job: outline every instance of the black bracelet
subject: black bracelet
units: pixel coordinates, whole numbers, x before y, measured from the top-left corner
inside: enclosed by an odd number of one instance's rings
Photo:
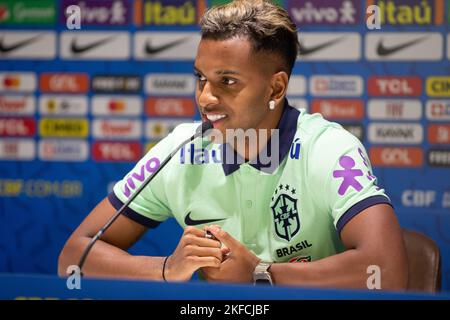
[[[163,263],[162,273],[162,277],[165,282],[167,282],[166,278],[165,277],[165,271],[166,263],[169,257],[170,256],[166,256]]]

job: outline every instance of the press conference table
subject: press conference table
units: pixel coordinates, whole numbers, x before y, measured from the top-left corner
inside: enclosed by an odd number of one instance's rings
[[[184,283],[166,283],[150,281],[135,281],[88,279],[81,279],[81,289],[67,289],[66,279],[55,276],[22,274],[0,274],[0,299],[6,300],[17,299],[78,299],[113,300],[117,299],[158,300],[290,300],[353,299],[376,300],[430,300],[439,299],[450,300],[450,292],[442,293],[436,295],[420,293],[396,293],[380,291],[338,290],[304,288],[277,286],[272,287],[262,286],[223,284],[214,284],[195,281]]]

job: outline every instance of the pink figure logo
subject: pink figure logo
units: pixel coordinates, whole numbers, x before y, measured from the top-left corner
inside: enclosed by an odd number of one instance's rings
[[[337,170],[333,171],[333,177],[338,178],[344,178],[340,186],[338,191],[339,195],[343,196],[349,187],[353,187],[358,192],[362,190],[362,185],[357,181],[355,177],[359,176],[363,176],[362,170],[357,169],[353,169],[355,165],[355,161],[351,157],[347,156],[342,156],[339,160],[340,166],[345,170]]]

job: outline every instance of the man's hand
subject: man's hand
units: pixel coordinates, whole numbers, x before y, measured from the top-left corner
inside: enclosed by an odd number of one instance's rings
[[[213,270],[218,268],[222,261],[221,243],[216,240],[204,238],[205,232],[192,227],[186,227],[176,249],[168,259],[166,264],[165,273],[165,278],[169,281],[188,281],[192,276],[195,271],[202,267],[208,267]]]
[[[217,239],[226,246],[222,249],[222,254],[224,255],[224,259],[218,268],[203,267],[202,271],[205,277],[209,281],[242,283],[252,282],[252,275],[254,270],[260,259],[246,248],[246,247],[218,226],[213,225],[205,228],[205,229],[210,231]]]

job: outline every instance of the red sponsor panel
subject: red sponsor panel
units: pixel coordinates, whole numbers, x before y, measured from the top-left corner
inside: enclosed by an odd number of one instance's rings
[[[312,113],[321,113],[325,118],[330,119],[340,119],[359,120],[364,117],[364,105],[362,100],[353,100],[349,99],[345,100],[336,100],[329,99],[323,100],[316,99],[318,100],[313,100],[311,109]]]
[[[40,89],[42,92],[69,93],[84,93],[88,92],[89,88],[89,78],[87,74],[77,73],[45,73],[40,76]]]
[[[434,125],[429,125],[428,130],[428,141],[433,144],[450,144],[450,124],[432,124]]]
[[[95,161],[127,161],[134,162],[139,160],[142,155],[142,151],[141,144],[137,142],[97,142],[99,141],[93,143],[92,148],[92,156]]]
[[[35,119],[31,118],[0,118],[0,136],[5,137],[27,137],[34,136],[36,132],[36,124]]]
[[[422,79],[419,77],[396,77],[391,76],[387,77],[370,77],[368,80],[368,91],[369,95],[374,96],[412,96],[416,97],[422,95]]]
[[[383,167],[421,167],[423,164],[423,149],[416,147],[374,147],[370,149],[370,158],[374,166]]]
[[[194,103],[192,99],[184,98],[148,98],[145,103],[146,114],[150,116],[159,116],[182,117],[193,117],[195,114],[195,107]]]

